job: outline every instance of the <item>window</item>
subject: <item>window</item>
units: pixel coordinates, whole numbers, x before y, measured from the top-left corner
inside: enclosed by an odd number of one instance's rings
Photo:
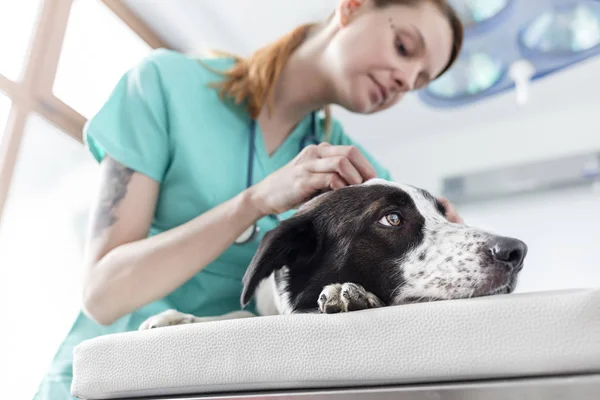
[[[5,132],[6,126],[7,121],[11,106],[11,101],[7,96],[0,92],[0,145],[2,142],[3,136]]]
[[[7,398],[32,398],[51,360],[71,326],[80,308],[82,255],[88,210],[96,185],[97,164],[81,144],[34,113],[27,121],[11,185],[0,227],[0,302],[5,305],[14,303],[19,305],[2,308],[3,321],[18,321],[18,329],[4,329],[0,349],[3,366],[10,366],[10,379],[3,380],[2,389]]]
[[[41,0],[27,0],[23,1],[0,1],[0,74],[11,80],[18,81],[25,66],[25,62],[28,57],[29,46],[36,24],[41,4]]]
[[[75,0],[72,7],[53,91],[58,98],[87,118],[91,118],[104,102],[123,73],[144,57],[152,48],[145,42],[101,2],[85,0]]]

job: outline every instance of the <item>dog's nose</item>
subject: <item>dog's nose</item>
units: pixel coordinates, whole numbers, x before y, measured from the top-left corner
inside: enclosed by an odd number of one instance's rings
[[[505,237],[499,237],[490,242],[490,250],[494,260],[504,263],[511,267],[514,270],[521,270],[528,248],[526,244],[518,239]]]

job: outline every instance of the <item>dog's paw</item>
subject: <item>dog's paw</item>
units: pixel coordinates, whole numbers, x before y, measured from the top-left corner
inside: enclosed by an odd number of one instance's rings
[[[187,324],[196,322],[197,318],[191,314],[187,314],[179,312],[173,309],[169,309],[161,313],[148,318],[139,326],[138,330],[144,330],[175,325]]]
[[[361,285],[348,282],[343,284],[334,284],[325,286],[319,296],[318,303],[318,307],[321,313],[334,313],[347,312],[373,308],[383,307],[384,303],[375,295],[365,290]]]

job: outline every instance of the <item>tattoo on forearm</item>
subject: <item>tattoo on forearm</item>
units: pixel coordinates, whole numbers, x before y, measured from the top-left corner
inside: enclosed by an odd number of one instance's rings
[[[109,183],[101,194],[94,231],[94,236],[98,236],[102,231],[116,223],[118,219],[114,212],[116,207],[126,195],[129,183],[134,172],[135,171],[108,157],[104,161],[108,166],[107,176]]]

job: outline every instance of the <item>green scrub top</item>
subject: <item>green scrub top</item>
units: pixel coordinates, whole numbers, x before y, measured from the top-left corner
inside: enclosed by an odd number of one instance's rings
[[[97,162],[107,155],[160,183],[160,193],[149,235],[154,235],[182,224],[235,196],[246,188],[248,162],[249,128],[250,119],[243,104],[237,105],[227,99],[221,100],[217,90],[209,87],[210,83],[219,81],[223,77],[204,66],[195,58],[172,50],[157,49],[124,74],[99,112],[88,122],[84,131],[84,142]],[[271,218],[264,218],[258,222],[262,233],[252,242],[242,245],[233,245],[213,262],[172,293],[121,318],[109,326],[99,325],[80,312],[67,336],[59,348],[35,397],[40,400],[72,399],[70,388],[72,377],[72,354],[74,347],[83,341],[97,336],[135,330],[148,317],[170,308],[200,316],[218,315],[240,309],[241,279],[258,246],[260,238],[276,224]],[[253,168],[253,184],[289,162],[298,154],[302,138],[311,130],[311,117],[307,116],[272,155],[268,156],[259,125],[255,139],[255,156]],[[353,144],[362,150],[381,178],[390,179],[389,173],[360,146],[348,137],[337,120],[333,119],[329,143],[336,145]],[[212,69],[223,70],[233,65],[233,60],[227,57],[201,60]],[[317,137],[323,141],[325,134],[319,117]],[[247,309],[254,311],[254,302]],[[281,216],[289,217],[293,211]]]

